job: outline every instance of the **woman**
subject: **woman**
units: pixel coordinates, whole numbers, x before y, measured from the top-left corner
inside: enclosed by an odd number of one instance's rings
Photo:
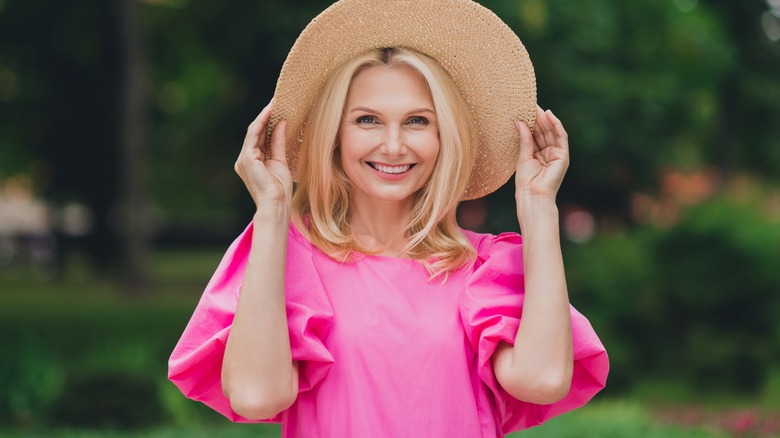
[[[604,386],[608,367],[606,353],[586,319],[569,306],[558,232],[558,216],[555,197],[569,162],[567,134],[557,117],[524,100],[519,115],[500,99],[513,84],[528,83],[529,62],[516,57],[518,40],[509,50],[506,71],[491,71],[510,83],[491,90],[465,86],[473,70],[493,70],[483,64],[487,54],[441,37],[450,24],[469,22],[489,40],[508,31],[492,13],[467,0],[368,1],[343,0],[325,11],[304,31],[288,57],[272,104],[251,124],[235,167],[258,207],[251,226],[231,246],[207,289],[171,359],[170,377],[189,397],[202,401],[235,421],[282,421],[284,436],[427,436],[495,437],[531,426],[585,403]],[[457,202],[489,193],[505,181],[515,171],[518,220],[523,234],[481,235],[459,229],[454,219]],[[356,47],[338,47],[346,61],[314,52],[329,47],[318,28],[346,22],[363,24],[348,28]],[[446,47],[454,57],[480,63],[461,69],[441,51]],[[302,65],[327,71],[319,83]],[[517,157],[508,164],[494,159],[507,151]],[[516,133],[495,138],[496,132],[506,132],[507,122]],[[420,34],[434,39],[420,44]],[[293,173],[299,183],[293,196]]]

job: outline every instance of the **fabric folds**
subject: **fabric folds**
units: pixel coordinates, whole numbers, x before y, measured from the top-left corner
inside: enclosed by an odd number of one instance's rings
[[[222,361],[227,340],[237,306],[238,298],[251,245],[253,228],[251,223],[242,234],[232,243],[207,286],[197,307],[169,360],[169,378],[187,397],[202,402],[235,422],[252,422],[235,413],[223,393],[221,382]],[[323,343],[328,335],[333,312],[311,258],[311,250],[291,231],[288,235],[286,286],[287,314],[292,357],[299,363],[299,392],[311,391],[326,376],[334,361],[332,356]],[[263,422],[280,422],[284,413]]]
[[[282,437],[337,436],[468,436],[495,437],[541,424],[551,418],[586,404],[605,384],[609,367],[607,354],[589,322],[575,308],[570,309],[573,337],[574,365],[571,389],[565,398],[555,404],[541,405],[518,401],[501,388],[494,375],[491,358],[501,340],[513,345],[523,311],[524,289],[522,238],[515,232],[496,236],[463,231],[478,253],[475,262],[452,273],[445,283],[429,282],[427,273],[417,260],[368,256],[353,262],[341,262],[325,256],[291,224],[288,235],[285,284],[287,314],[292,358],[298,362],[300,392],[294,404],[287,410],[263,422],[282,422]],[[230,246],[210,281],[169,361],[169,377],[188,398],[203,402],[234,422],[251,422],[235,413],[222,392],[221,378],[222,360],[237,304],[252,240],[252,224]]]
[[[504,434],[538,425],[553,417],[584,405],[605,386],[609,367],[606,351],[587,319],[571,306],[571,320],[573,336],[574,367],[571,388],[567,396],[559,402],[549,405],[539,405],[520,401],[514,398],[501,388],[494,375],[490,358],[501,340],[513,345],[522,313],[524,285],[521,236],[515,233],[505,233],[497,236],[480,235],[481,239],[475,244],[478,254],[474,272],[466,285],[460,303],[460,313],[468,341],[476,354],[478,376],[495,400],[497,420]]]

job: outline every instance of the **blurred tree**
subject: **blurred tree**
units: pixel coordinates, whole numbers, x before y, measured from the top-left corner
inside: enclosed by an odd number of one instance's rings
[[[716,156],[713,161],[719,164],[725,175],[731,175],[734,170],[750,169],[776,181],[780,181],[780,123],[780,108],[777,104],[780,98],[780,39],[771,39],[761,22],[774,17],[774,23],[780,23],[780,7],[776,6],[770,11],[770,2],[763,0],[745,0],[737,2],[725,0],[703,0],[703,4],[713,11],[736,49],[734,61],[726,76],[717,89],[719,110],[715,131],[718,146],[715,150]]]
[[[279,1],[238,1],[227,3],[196,1],[162,1],[147,2],[144,17],[153,44],[150,53],[153,69],[153,129],[151,133],[151,166],[149,170],[152,197],[161,217],[161,233],[167,241],[181,242],[214,238],[222,242],[234,236],[250,217],[253,205],[233,171],[233,164],[240,149],[247,126],[271,98],[279,71],[288,51],[298,34],[312,17],[330,2],[324,1],[298,1],[293,4]]]
[[[149,255],[150,223],[143,177],[143,172],[148,126],[147,96],[148,92],[147,63],[143,30],[135,0],[116,0],[114,4],[122,58],[119,90],[120,96],[117,112],[119,116],[118,137],[118,146],[120,159],[121,177],[117,223],[122,244],[122,262],[125,290],[134,295],[143,294],[148,287],[148,276],[147,259]]]
[[[94,0],[76,2],[0,2],[0,83],[6,78],[0,106],[0,159],[0,173],[33,173],[43,194],[57,206],[73,201],[89,205],[94,217],[92,232],[78,243],[86,247],[98,266],[108,268],[115,259],[117,241],[109,217],[115,203],[117,150],[116,141],[117,124],[115,113],[118,85],[118,63],[115,28],[109,3]]]
[[[572,164],[560,196],[562,202],[589,206],[602,218],[621,223],[630,222],[629,194],[638,190],[651,190],[656,181],[658,167],[664,163],[693,168],[709,162],[717,117],[717,88],[732,67],[736,49],[716,16],[703,6],[682,10],[672,0],[623,2],[596,0],[580,2],[529,0],[514,1],[496,0],[490,4],[516,31],[528,49],[536,69],[539,103],[546,108],[552,108],[563,121],[572,139]]]

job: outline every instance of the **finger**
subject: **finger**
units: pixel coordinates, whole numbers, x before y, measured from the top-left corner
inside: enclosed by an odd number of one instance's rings
[[[286,157],[286,134],[287,122],[282,119],[275,127],[272,134],[270,152],[270,159],[282,162],[282,163],[287,164]]]
[[[544,142],[547,147],[553,147],[557,145],[557,142],[555,137],[555,133],[548,117],[549,110],[542,112],[541,117],[542,132],[541,133],[544,137]]]
[[[243,144],[241,153],[249,156],[254,159],[258,159],[262,160],[262,148],[265,142],[265,138],[264,131],[270,117],[271,111],[271,103],[269,103],[250,124],[247,129],[247,133]]]
[[[528,126],[522,121],[514,122],[519,134],[519,152],[518,163],[528,160],[533,158],[535,151],[535,142]]]
[[[549,112],[548,119],[550,122],[554,132],[557,138],[557,142],[564,151],[568,153],[569,149],[568,138],[568,134],[564,128],[562,122],[550,110]]]
[[[548,142],[553,146],[559,146],[559,140],[557,136],[557,133],[555,129],[553,121],[554,117],[551,110],[545,110],[545,117],[549,127],[550,128],[546,135],[548,135]]]
[[[549,129],[549,124],[545,122],[547,122],[544,111],[537,105],[536,124],[534,131],[534,138],[538,147],[537,146],[537,150],[541,150],[547,147],[547,139],[545,133],[545,131]]]
[[[548,163],[549,160],[545,157],[543,152],[539,151],[538,151],[534,153],[533,158],[537,160],[541,165],[545,167],[549,164]]]

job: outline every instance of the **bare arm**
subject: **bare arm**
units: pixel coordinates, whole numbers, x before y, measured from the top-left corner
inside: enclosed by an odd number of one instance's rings
[[[286,163],[284,136],[285,122],[280,123],[274,131],[271,140],[271,157],[264,157],[262,151],[265,140],[265,128],[271,113],[269,104],[249,127],[242,151],[236,163],[236,172],[240,175],[258,207],[253,222],[252,244],[238,302],[238,306],[228,339],[223,361],[222,374],[223,391],[230,401],[232,409],[241,416],[251,419],[268,419],[288,408],[295,400],[298,390],[297,364],[292,360],[285,304],[285,263],[287,247],[287,236],[290,220],[290,202],[292,190],[292,179]]]
[[[551,112],[543,112],[540,107],[537,112],[537,123],[533,137],[525,124],[518,124],[521,140],[516,182],[518,217],[523,237],[523,257],[525,281],[525,293],[522,318],[513,345],[501,342],[493,357],[493,365],[497,380],[505,390],[517,399],[540,404],[549,404],[561,400],[569,391],[573,369],[573,353],[569,303],[559,235],[558,214],[555,197],[569,163],[567,135],[560,122]]]

